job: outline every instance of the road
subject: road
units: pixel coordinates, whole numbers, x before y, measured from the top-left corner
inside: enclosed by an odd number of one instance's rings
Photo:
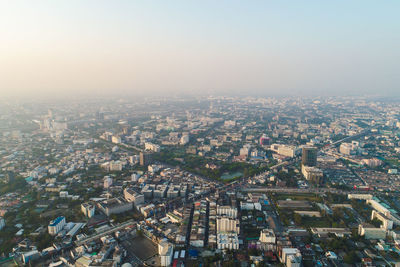
[[[370,129],[367,129],[361,132],[361,133],[350,136],[348,136],[332,143],[328,145],[321,149],[324,150],[336,145],[349,139],[357,138],[366,134],[370,132]]]

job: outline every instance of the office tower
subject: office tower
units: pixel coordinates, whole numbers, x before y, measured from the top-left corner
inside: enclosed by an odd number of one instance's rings
[[[316,166],[317,160],[317,148],[313,147],[303,147],[302,152],[302,165],[307,166]]]

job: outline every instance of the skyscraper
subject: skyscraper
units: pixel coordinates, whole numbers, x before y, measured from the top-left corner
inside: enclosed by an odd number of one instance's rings
[[[307,166],[316,166],[317,160],[317,148],[315,147],[303,147],[302,150],[302,165]]]

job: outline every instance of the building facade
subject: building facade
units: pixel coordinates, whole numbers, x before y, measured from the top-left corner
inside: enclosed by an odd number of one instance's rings
[[[48,231],[50,235],[55,235],[59,233],[64,227],[66,223],[65,217],[63,216],[61,216],[51,221],[50,222],[48,226]]]

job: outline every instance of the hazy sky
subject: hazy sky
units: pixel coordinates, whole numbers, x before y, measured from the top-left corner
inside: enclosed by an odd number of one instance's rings
[[[138,1],[32,0],[0,0],[0,91],[2,96],[28,94],[32,95],[70,93],[78,94],[109,93],[137,93],[144,94],[155,92],[247,93],[264,95],[297,94],[365,94],[369,93],[400,94],[400,0],[364,0],[266,1],[184,0],[180,1],[164,0],[157,1],[147,0]]]

